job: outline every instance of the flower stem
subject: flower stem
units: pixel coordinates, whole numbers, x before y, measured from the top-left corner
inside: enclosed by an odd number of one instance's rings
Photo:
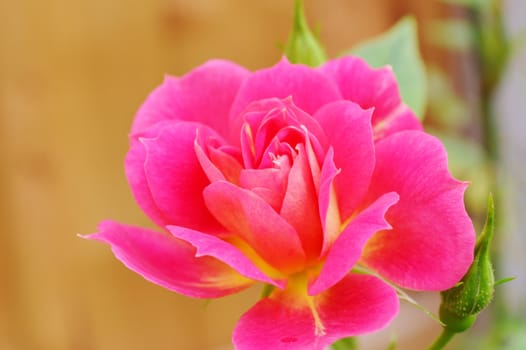
[[[456,333],[444,328],[441,334],[440,335],[428,349],[429,350],[442,350],[450,340],[454,337]]]

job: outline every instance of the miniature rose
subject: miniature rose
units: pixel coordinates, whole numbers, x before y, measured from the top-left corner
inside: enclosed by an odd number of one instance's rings
[[[399,302],[393,287],[374,275],[352,272],[355,267],[366,269],[404,288],[415,290],[444,290],[456,285],[473,261],[474,229],[463,205],[463,194],[467,184],[453,179],[448,170],[445,150],[437,139],[425,133],[413,113],[401,100],[391,68],[372,69],[359,58],[345,57],[328,61],[317,69],[291,63],[284,59],[273,67],[253,72],[228,61],[210,61],[180,78],[168,77],[145,101],[133,123],[125,165],[127,178],[139,206],[160,228],[158,232],[109,221],[102,222],[97,232],[88,238],[108,243],[119,260],[146,279],[178,293],[197,298],[215,298],[234,293],[260,282],[273,286],[274,290],[242,316],[233,334],[235,349],[322,349],[340,338],[358,335],[384,328],[398,312]]]

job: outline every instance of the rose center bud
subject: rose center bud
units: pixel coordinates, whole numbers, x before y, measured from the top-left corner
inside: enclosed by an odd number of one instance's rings
[[[295,106],[290,99],[281,100],[273,99],[256,102],[249,107],[243,116],[245,121],[241,130],[241,150],[244,167],[240,172],[239,185],[254,192],[262,198],[295,229],[300,240],[309,265],[315,262],[320,255],[323,234],[318,206],[318,199],[320,164],[324,152],[317,137],[310,132],[308,125],[318,126],[316,121],[309,115]]]

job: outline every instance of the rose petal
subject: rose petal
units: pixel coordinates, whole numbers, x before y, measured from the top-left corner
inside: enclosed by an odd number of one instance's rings
[[[239,181],[240,174],[243,167],[239,161],[233,155],[226,152],[225,150],[228,146],[226,147],[221,147],[217,148],[211,147],[209,149],[209,155],[211,160],[215,165],[225,176],[227,181],[237,184]]]
[[[201,142],[199,142],[199,135],[194,142],[194,148],[196,156],[200,164],[203,171],[206,175],[210,182],[213,182],[221,180],[225,180],[225,176],[211,160],[209,156],[205,151],[204,147],[201,146]]]
[[[289,63],[285,58],[276,65],[272,67],[254,72],[241,86],[232,107],[231,114],[231,118],[236,118],[251,102],[268,98],[279,98],[283,99],[291,96],[294,104],[306,112],[311,115],[315,112],[322,106],[330,102],[341,99],[341,96],[336,85],[323,74],[303,65]]]
[[[321,145],[316,145],[316,138],[312,138],[311,134],[307,128],[303,127],[303,129],[305,136],[305,149],[309,166],[310,171],[316,192],[318,195],[320,190],[320,185],[321,173],[320,164],[322,164],[325,157],[325,151],[321,151]],[[318,151],[315,150],[318,149]]]
[[[351,269],[360,258],[366,242],[371,236],[380,230],[392,228],[384,218],[387,209],[397,202],[399,197],[396,193],[392,192],[384,195],[356,216],[350,222],[341,233],[330,249],[327,256],[322,269],[319,275],[309,286],[308,291],[309,295],[316,295],[331,287],[342,279]]]
[[[280,215],[289,223],[293,226],[298,234],[307,258],[317,258],[321,252],[322,238],[322,229],[319,215],[319,211],[316,191],[306,153],[305,147],[301,144],[297,146],[298,154],[294,161],[288,177],[288,184],[287,188],[280,212]]]
[[[210,182],[204,173],[195,153],[194,142],[197,130],[203,137],[210,136],[220,137],[208,127],[197,123],[175,122],[158,124],[152,128],[148,132],[156,131],[155,137],[133,140],[126,161],[126,173],[136,200],[143,210],[157,223],[161,226],[172,224],[200,230],[217,230],[220,226],[207,210],[202,197],[202,191]]]
[[[287,181],[290,169],[290,165],[287,159],[283,161],[279,162],[279,168],[251,169],[242,169],[240,176],[240,186],[250,190],[257,194],[261,197],[278,212],[280,210],[287,185]]]
[[[268,149],[274,147],[273,142],[282,141],[295,135],[303,138],[303,129],[308,130],[317,156],[321,156],[327,147],[327,142],[324,131],[316,120],[310,115],[306,113],[295,105],[291,97],[283,99],[271,98],[252,102],[244,110],[242,114],[244,123],[242,129],[241,140],[242,150],[245,167],[249,168],[267,166],[270,161],[268,158]],[[262,157],[266,157],[267,162],[262,162]]]
[[[228,138],[232,131],[228,119],[230,108],[240,86],[249,73],[246,69],[231,62],[220,60],[211,60],[180,78],[166,77],[162,85],[152,92],[137,113],[132,129],[132,135],[139,133],[143,130],[163,120],[179,120],[200,122],[211,127],[224,137]],[[235,139],[228,141],[239,142],[237,134]]]
[[[273,208],[261,198],[250,191],[222,181],[218,181],[209,185],[204,192],[204,199],[209,210],[225,228],[245,241],[267,262],[282,272],[294,272],[303,267],[305,262],[305,257],[300,240],[294,228],[275,212]]]
[[[414,131],[405,131],[393,135],[378,142],[376,150],[377,161],[368,196],[368,202],[384,192],[396,191],[400,196],[400,201],[387,212],[386,219],[394,228],[390,231],[380,232],[370,239],[364,251],[363,262],[402,287],[419,290],[443,290],[454,286],[466,272],[472,261],[475,237],[473,225],[464,208],[463,194],[467,184],[453,179],[447,168],[447,155],[440,141],[425,133]]]
[[[304,127],[320,142],[324,145],[327,143],[324,131],[317,120],[296,105],[291,96],[284,99],[273,98],[265,100],[259,100],[252,103],[246,108],[246,118],[254,133],[260,135],[264,133],[269,134],[274,134],[271,132],[265,132],[266,129],[271,129],[270,125],[274,125],[274,133],[283,128],[289,126]],[[259,111],[259,113],[254,112]]]
[[[231,154],[226,152],[228,145],[221,145],[219,140],[211,139],[205,140],[197,134],[194,144],[194,149],[198,160],[204,172],[210,181],[226,180],[238,184],[240,173],[242,169],[242,166],[238,160]]]
[[[324,73],[335,81],[345,99],[358,103],[364,109],[374,108],[372,119],[372,123],[376,133],[377,124],[382,130],[377,136],[386,136],[402,128],[421,130],[421,124],[408,107],[404,105],[401,99],[396,79],[390,66],[376,69],[371,68],[364,60],[358,57],[346,56],[341,58],[330,60],[318,69]],[[399,122],[397,118],[403,118],[404,123]],[[395,129],[390,130],[391,126]]]
[[[284,287],[284,283],[275,281],[264,273],[246,256],[241,251],[231,244],[211,235],[177,226],[167,226],[168,231],[175,237],[179,239],[187,242],[197,249],[194,257],[210,256],[226,264],[244,276],[250,279],[268,283],[280,288]]]
[[[125,225],[110,221],[104,221],[99,225],[97,233],[82,237],[88,239],[95,240],[109,244],[117,259],[130,269],[149,281],[165,288],[187,296],[199,298],[216,298],[231,294],[246,288],[253,284],[253,281],[249,280],[221,261],[209,256],[195,257],[196,249],[186,242],[163,235],[157,232],[136,227]]]
[[[125,173],[133,195],[137,203],[144,213],[154,222],[161,226],[168,224],[170,220],[158,207],[152,195],[146,176],[144,169],[144,164],[147,157],[147,152],[145,147],[139,140],[133,139],[125,159]]]
[[[331,142],[334,152],[334,163],[341,171],[334,181],[335,188],[337,195],[341,219],[344,221],[351,216],[365,195],[373,172],[375,162],[374,147],[371,123],[372,110],[364,110],[354,103],[346,101],[338,101],[325,106],[316,113],[314,117],[318,120]]]
[[[329,248],[339,235],[342,222],[339,213],[338,201],[334,185],[334,180],[339,172],[334,163],[334,152],[332,146],[327,153],[321,169],[319,193],[318,197],[319,205],[319,213],[323,229],[323,242],[321,256],[325,256]]]
[[[383,119],[377,122],[374,126],[374,139],[378,140],[400,131],[409,130],[415,130],[422,131],[423,127],[419,120],[415,116],[413,112],[404,104],[400,104],[398,108],[393,111],[387,116]]]
[[[233,333],[233,342],[237,350],[322,350],[337,340],[345,337],[361,335],[384,328],[394,317],[398,313],[399,304],[397,296],[394,290],[376,277],[364,275],[349,274],[344,279],[327,291],[315,297],[308,297],[290,293],[286,291],[277,291],[269,298],[265,298],[259,302],[241,317]]]

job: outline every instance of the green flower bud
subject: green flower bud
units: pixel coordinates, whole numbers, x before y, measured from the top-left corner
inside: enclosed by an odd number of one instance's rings
[[[304,14],[302,0],[296,0],[294,13],[293,26],[290,36],[284,50],[287,57],[291,63],[300,63],[312,66],[318,66],[326,61],[326,55],[323,48],[314,35],[309,29]]]
[[[445,328],[456,333],[462,332],[471,327],[475,320],[478,313],[488,306],[493,297],[495,284],[493,268],[491,263],[489,246],[493,237],[494,227],[494,205],[492,196],[490,195],[488,201],[488,211],[485,225],[482,233],[476,243],[474,261],[466,274],[458,285],[441,293],[442,297],[442,302],[440,308],[440,319],[445,324]]]

